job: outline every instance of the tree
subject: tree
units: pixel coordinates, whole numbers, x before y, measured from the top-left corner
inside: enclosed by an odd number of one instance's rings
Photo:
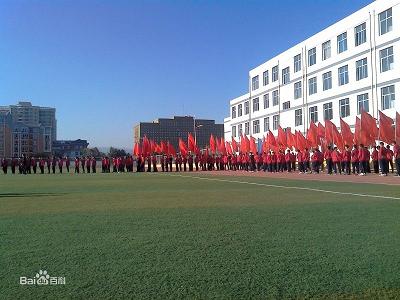
[[[96,147],[92,148],[86,148],[82,150],[82,156],[87,156],[99,158],[100,157],[106,156],[106,154],[100,151],[98,151],[100,150]]]
[[[122,149],[119,149],[112,147],[111,146],[108,154],[109,157],[128,156],[127,155],[126,151]]]

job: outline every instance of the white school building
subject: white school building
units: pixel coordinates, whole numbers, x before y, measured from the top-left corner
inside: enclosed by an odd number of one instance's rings
[[[364,109],[377,119],[379,109],[394,119],[396,111],[400,111],[400,0],[378,0],[365,7],[253,69],[249,73],[249,92],[230,101],[230,116],[224,119],[224,138],[229,141],[233,136],[237,141],[242,133],[261,139],[270,129],[276,136],[278,125],[305,133],[309,127],[310,122],[320,122],[324,125],[324,120],[329,119],[339,128],[341,117],[353,127],[355,122],[355,117]]]

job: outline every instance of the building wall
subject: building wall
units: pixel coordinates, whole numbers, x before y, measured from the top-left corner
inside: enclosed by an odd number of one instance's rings
[[[376,118],[379,110],[392,117],[396,116],[395,111],[400,111],[400,63],[400,0],[380,0],[374,2],[322,31],[253,69],[249,73],[249,93],[241,96],[230,101],[230,116],[224,120],[224,133],[226,139],[230,139],[236,129],[236,138],[239,132],[238,127],[240,123],[244,131],[245,123],[249,123],[249,134],[261,139],[269,129],[276,134],[277,130],[273,126],[273,116],[278,116],[280,125],[284,128],[305,132],[310,124],[310,109],[317,106],[318,116],[317,122],[324,123],[324,104],[332,103],[332,120],[336,125],[340,125],[340,100],[349,99],[349,116],[342,115],[344,120],[353,126],[358,112],[358,97],[363,94],[368,94],[369,106],[369,112]],[[381,72],[380,51],[392,46],[394,60],[391,71]],[[392,29],[388,32],[380,35],[379,14],[391,8],[392,16]],[[391,108],[382,107],[382,88],[393,86],[396,100]],[[356,80],[356,62],[363,59],[367,59],[367,78]],[[366,42],[356,45],[355,29],[360,24],[365,24],[365,32]],[[348,84],[339,85],[338,68],[348,66]],[[338,54],[338,36],[343,33],[347,33],[347,50]],[[332,72],[332,88],[323,91],[323,73]],[[330,41],[331,50],[331,56],[323,61],[323,43]],[[250,107],[249,113],[238,117],[238,104],[244,106],[247,101]],[[316,51],[316,62],[313,66],[308,63],[308,54],[314,47]],[[317,92],[313,94],[309,93],[310,78],[316,78],[317,86]],[[294,57],[298,55],[301,59],[301,70],[295,71]],[[295,124],[295,110],[302,111],[301,124]],[[290,79],[284,84],[282,70],[289,68]],[[301,88],[300,98],[295,98],[295,85],[300,82]],[[277,81],[272,81],[272,70],[276,65],[278,69],[278,77]],[[279,101],[277,105],[273,105],[273,94],[275,90],[279,95]],[[269,80],[264,86],[263,74],[268,70]],[[253,88],[253,79],[258,76],[259,88]],[[269,97],[269,107],[264,109],[264,97]],[[259,122],[259,133],[253,129],[254,121]],[[259,103],[259,110],[253,110],[253,104],[258,99]],[[269,128],[264,126],[264,119],[269,120]],[[236,108],[236,118],[232,113],[232,107]],[[290,108],[285,107],[289,102]]]
[[[209,139],[211,134],[217,137],[223,137],[224,133],[224,129],[223,124],[215,124],[215,120],[194,119],[193,117],[185,116],[184,117],[176,116],[172,119],[160,118],[153,122],[146,123],[142,122],[134,127],[134,142],[141,142],[144,136],[157,142],[158,143],[162,141],[169,141],[177,149],[179,138],[187,142],[188,133],[190,133],[196,138],[198,146],[202,148],[209,144]]]
[[[34,155],[38,153],[51,153],[52,149],[52,144],[56,139],[57,124],[55,116],[55,108],[34,106],[29,102],[18,102],[18,105],[2,106],[0,108],[0,112],[3,114],[9,114],[11,117],[10,133],[11,137],[10,141],[4,141],[0,134],[0,144],[7,144],[7,149],[10,149],[10,156],[18,157],[22,155]]]

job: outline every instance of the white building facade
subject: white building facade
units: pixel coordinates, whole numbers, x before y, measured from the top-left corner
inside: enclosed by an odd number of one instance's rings
[[[396,111],[400,111],[400,0],[378,0],[376,1],[253,69],[249,73],[249,93],[241,96],[230,101],[230,116],[224,119],[225,140],[230,140],[233,136],[237,141],[242,133],[261,138],[270,130],[276,135],[279,124],[283,129],[298,130],[305,133],[309,127],[310,122],[323,122],[329,118],[339,129],[341,117],[354,128],[355,119],[364,109],[377,119],[379,109],[394,119]]]

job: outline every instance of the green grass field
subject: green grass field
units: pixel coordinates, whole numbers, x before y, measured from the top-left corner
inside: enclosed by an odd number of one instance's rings
[[[400,200],[323,193],[312,191],[196,179],[157,174],[83,174],[78,176],[68,175],[0,176],[0,299],[60,299],[64,298],[99,299],[113,298],[150,299],[163,299],[324,298],[400,298]],[[224,178],[230,180],[313,188],[354,193],[400,197],[400,187],[380,185],[231,177]],[[51,276],[64,276],[67,284],[55,286],[20,286],[19,276],[33,277],[40,269],[48,271]]]

